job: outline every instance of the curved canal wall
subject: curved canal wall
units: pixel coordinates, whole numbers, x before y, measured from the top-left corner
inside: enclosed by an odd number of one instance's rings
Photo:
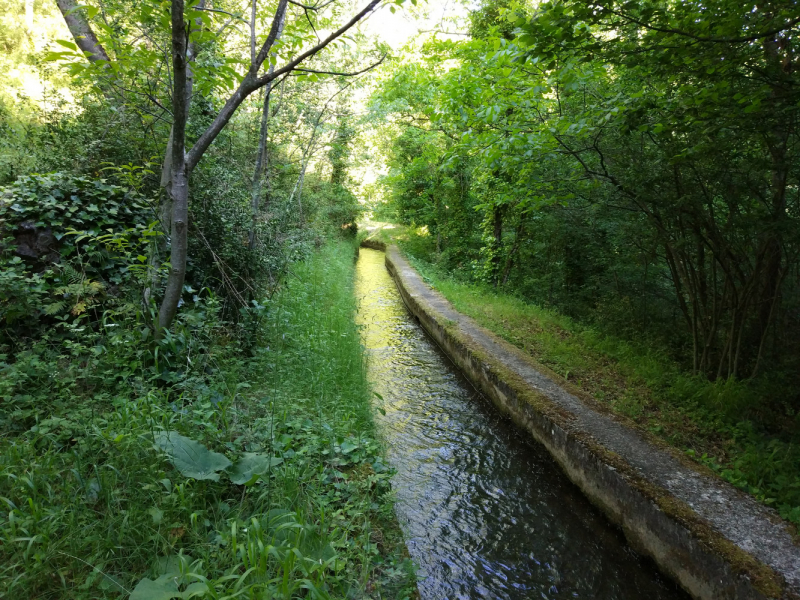
[[[429,288],[394,246],[387,247],[385,261],[409,310],[469,379],[494,404],[547,449],[568,476],[612,521],[620,526],[633,547],[652,558],[664,572],[678,581],[694,597],[702,600],[775,598],[800,600],[800,551],[787,526],[773,511],[693,464],[676,452],[597,407],[577,390],[570,389],[521,351],[456,311],[441,295]]]

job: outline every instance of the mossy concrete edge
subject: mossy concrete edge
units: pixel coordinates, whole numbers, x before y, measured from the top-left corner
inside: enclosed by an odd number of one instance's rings
[[[366,238],[360,242],[360,246],[371,249],[383,251],[386,251],[387,247],[385,243],[379,240]]]
[[[394,245],[386,248],[386,264],[408,308],[426,330],[477,388],[514,422],[548,450],[566,474],[610,520],[621,527],[632,546],[638,551],[652,558],[664,573],[673,578],[692,596],[701,600],[779,598],[789,600],[797,600],[800,596],[788,586],[783,576],[721,534],[686,503],[655,482],[644,477],[623,458],[574,425],[574,416],[534,388],[510,368],[477,343],[457,322],[447,318],[420,295],[411,293],[408,277],[403,271],[411,268]],[[517,348],[484,330],[509,352],[533,362]]]

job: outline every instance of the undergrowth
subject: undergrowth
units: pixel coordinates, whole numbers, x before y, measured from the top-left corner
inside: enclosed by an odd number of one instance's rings
[[[149,359],[135,318],[104,321],[105,327],[68,344],[40,340],[0,366],[0,598],[132,598],[136,600],[182,598],[404,598],[413,595],[414,578],[392,510],[388,469],[374,431],[358,331],[353,321],[353,247],[347,243],[330,243],[308,261],[294,265],[284,287],[257,312],[256,339],[245,343],[221,320],[213,298],[195,299],[196,306],[183,308],[171,342],[181,338],[181,368],[171,363],[174,380],[165,382],[164,369]]]
[[[765,379],[746,381],[732,379],[715,381],[688,374],[655,343],[626,340],[598,328],[583,324],[509,294],[500,293],[488,285],[460,279],[436,265],[430,240],[410,234],[397,238],[410,261],[428,283],[437,289],[460,311],[528,353],[538,361],[615,412],[624,415],[719,474],[722,478],[751,494],[765,504],[775,507],[784,518],[800,526],[800,414],[794,414],[788,405],[776,411],[774,401],[780,382]]]

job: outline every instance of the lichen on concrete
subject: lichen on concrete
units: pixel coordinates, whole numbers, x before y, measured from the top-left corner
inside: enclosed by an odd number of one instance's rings
[[[386,250],[386,262],[410,311],[473,383],[519,426],[527,431],[552,454],[569,478],[621,528],[636,549],[651,556],[665,573],[675,578],[689,593],[698,598],[800,598],[800,549],[794,542],[789,526],[774,512],[704,469],[690,464],[651,437],[601,409],[532,360],[529,356],[458,312],[442,296],[430,288],[393,245]]]

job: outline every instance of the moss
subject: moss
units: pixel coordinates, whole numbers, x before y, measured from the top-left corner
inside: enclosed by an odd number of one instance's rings
[[[382,241],[374,239],[365,239],[360,242],[360,246],[363,247],[382,251],[386,251],[386,244]]]

